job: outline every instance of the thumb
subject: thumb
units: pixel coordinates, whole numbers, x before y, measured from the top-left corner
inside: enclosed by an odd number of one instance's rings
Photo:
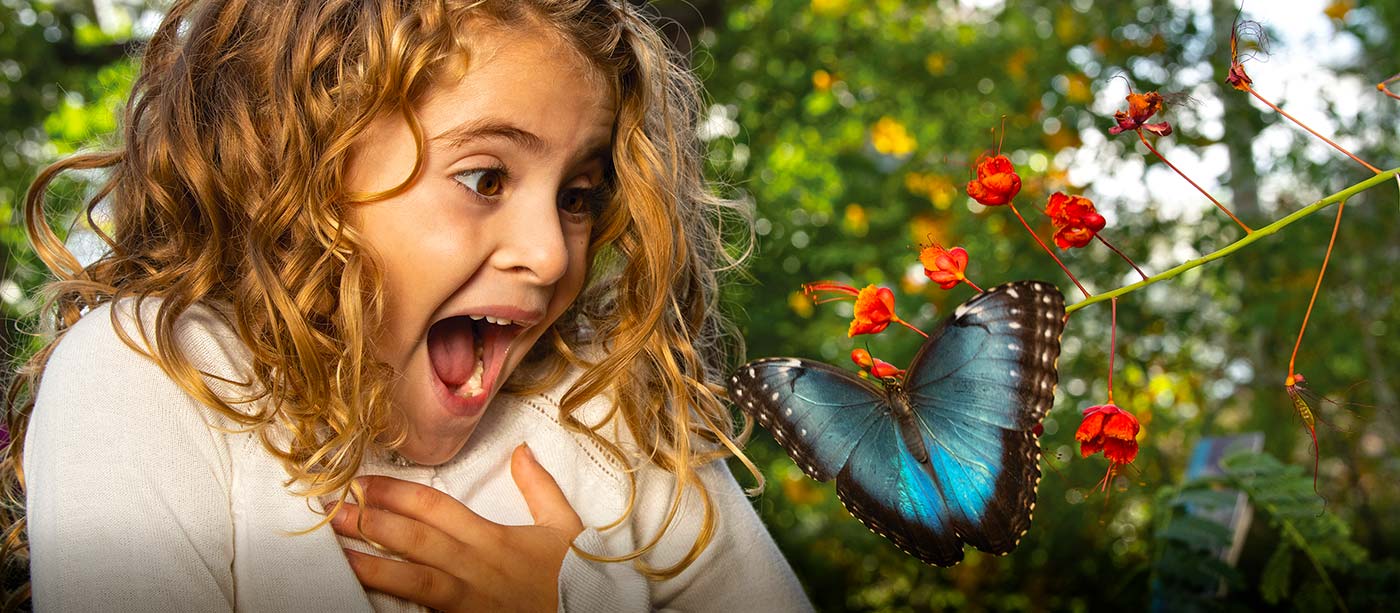
[[[535,458],[527,444],[520,444],[512,454],[511,469],[512,477],[523,496],[536,525],[557,529],[565,532],[571,540],[583,530],[581,519],[571,506],[553,477]]]

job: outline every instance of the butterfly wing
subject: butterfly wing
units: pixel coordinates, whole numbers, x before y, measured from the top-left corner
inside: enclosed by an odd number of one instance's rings
[[[795,461],[808,475],[820,481],[830,480],[842,469],[857,444],[882,414],[887,412],[884,392],[846,372],[822,363],[792,358],[767,358],[748,363],[731,376],[728,387],[731,400],[767,428]]]
[[[928,340],[910,366],[902,391],[914,413],[916,427],[901,430],[907,447],[927,449],[932,480],[949,508],[949,523],[964,541],[984,551],[997,554],[1011,552],[1029,527],[1040,477],[1038,440],[1032,430],[1051,408],[1056,383],[1060,336],[1064,326],[1064,298],[1052,285],[1029,281],[1006,284],[983,293],[958,308]]]
[[[1040,475],[1038,442],[1031,431],[1049,409],[1055,385],[1060,333],[1063,327],[1063,297],[1050,285],[1033,282],[1011,283],[982,294],[962,306],[923,344],[905,380],[883,391],[835,367],[792,358],[771,358],[748,363],[730,378],[730,398],[764,425],[808,475],[823,482],[835,477],[839,497],[854,517],[924,562],[947,566],[962,560],[964,542],[993,553],[1009,552],[1028,528]]]

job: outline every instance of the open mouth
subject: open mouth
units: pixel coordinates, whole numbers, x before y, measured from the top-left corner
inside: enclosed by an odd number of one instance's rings
[[[462,315],[439,320],[429,328],[427,339],[428,354],[434,376],[447,392],[450,407],[472,412],[483,407],[495,385],[508,356],[511,343],[525,328],[508,319],[479,315]]]

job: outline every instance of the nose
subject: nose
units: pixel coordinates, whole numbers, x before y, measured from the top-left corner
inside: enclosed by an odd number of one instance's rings
[[[530,282],[540,285],[552,285],[565,275],[569,264],[568,244],[553,190],[540,190],[538,194],[518,193],[516,202],[505,203],[492,217],[497,246],[491,257],[491,264],[499,270],[526,277]]]

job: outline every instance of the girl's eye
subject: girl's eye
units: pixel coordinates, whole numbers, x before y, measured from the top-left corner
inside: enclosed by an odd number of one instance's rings
[[[492,198],[500,195],[503,189],[506,177],[503,169],[493,168],[486,168],[467,171],[457,174],[456,179],[468,189],[483,197]]]
[[[577,217],[592,217],[600,212],[607,197],[607,191],[604,186],[587,188],[576,188],[563,191],[558,198],[558,207],[567,214]]]

